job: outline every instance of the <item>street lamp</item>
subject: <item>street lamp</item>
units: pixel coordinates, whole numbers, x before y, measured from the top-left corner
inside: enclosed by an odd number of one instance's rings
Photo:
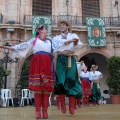
[[[69,0],[66,0],[67,12],[67,17],[69,15],[68,12],[68,6]]]
[[[1,63],[5,63],[5,71],[7,71],[7,63],[17,63],[18,62],[18,58],[15,58],[15,60],[11,59],[8,55],[9,53],[9,49],[4,48],[4,53],[5,55],[2,60],[1,58],[0,61]],[[7,76],[9,75],[5,74],[5,80],[4,85],[4,89],[6,89],[7,81]],[[8,42],[7,42],[3,45],[6,46],[10,46]]]
[[[118,4],[119,4],[118,0],[115,0],[115,6],[114,4],[115,8],[117,6],[118,17],[119,19],[119,13]]]

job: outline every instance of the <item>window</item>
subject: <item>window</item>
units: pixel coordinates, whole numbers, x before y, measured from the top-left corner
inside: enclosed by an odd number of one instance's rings
[[[33,15],[52,15],[52,0],[33,0],[33,4],[32,9],[33,7],[32,11]]]
[[[86,17],[100,17],[100,9],[99,0],[82,0],[82,10],[83,24],[87,23],[86,22]]]

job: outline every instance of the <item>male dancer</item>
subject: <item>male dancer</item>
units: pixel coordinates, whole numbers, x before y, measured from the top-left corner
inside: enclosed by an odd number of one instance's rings
[[[72,28],[70,24],[66,21],[59,21],[58,24],[58,26],[61,32],[61,34],[53,38],[52,45],[54,51],[53,51],[56,56],[57,56],[56,61],[56,73],[55,90],[55,94],[58,95],[59,95],[61,105],[61,109],[62,113],[66,113],[65,96],[69,97],[69,110],[70,114],[74,114],[74,112],[75,106],[74,108],[76,98],[80,98],[81,96],[81,88],[80,83],[78,77],[76,62],[76,59],[74,55],[75,53],[75,49],[78,47],[82,46],[82,44],[79,39],[79,38],[76,34],[72,33]]]

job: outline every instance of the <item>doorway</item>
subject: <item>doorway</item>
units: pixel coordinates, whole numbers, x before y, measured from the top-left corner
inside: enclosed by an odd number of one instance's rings
[[[106,83],[106,80],[108,77],[109,76],[107,68],[107,59],[109,59],[105,56],[101,54],[97,53],[89,53],[87,54],[82,57],[81,57],[79,61],[82,61],[80,60],[84,61],[85,65],[89,66],[88,67],[88,71],[90,71],[91,65],[95,64],[96,65],[98,66],[98,70],[103,74],[103,78],[101,79],[100,80],[101,93],[104,98],[109,98],[109,95],[102,92],[105,90],[108,90],[109,89]]]

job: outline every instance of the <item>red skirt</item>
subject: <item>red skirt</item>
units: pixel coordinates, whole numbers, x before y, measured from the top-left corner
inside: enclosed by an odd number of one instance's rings
[[[91,86],[88,80],[84,80],[83,78],[82,83],[82,93],[84,97],[89,96],[93,93],[91,91]]]
[[[32,57],[30,65],[29,84],[29,89],[34,91],[39,90],[45,90],[49,92],[54,92],[54,79],[52,68],[53,67],[52,64],[53,63],[52,60],[51,56],[47,54],[36,54]]]

